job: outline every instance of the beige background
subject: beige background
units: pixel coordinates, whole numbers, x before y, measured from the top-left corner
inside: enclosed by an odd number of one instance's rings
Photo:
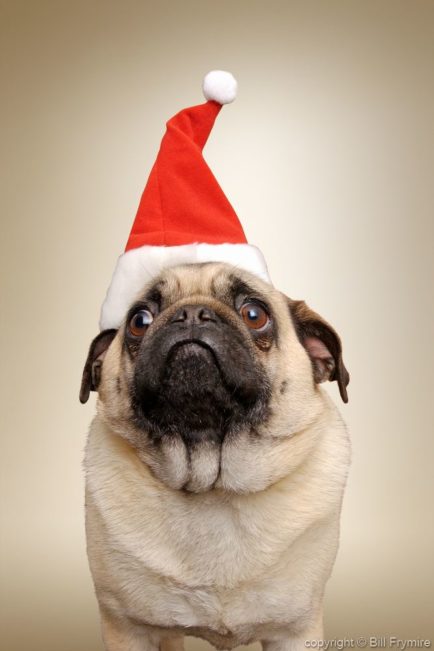
[[[262,246],[275,284],[295,298],[303,298],[333,323],[343,337],[346,363],[352,374],[349,405],[341,407],[352,433],[354,460],[344,506],[340,554],[327,592],[326,625],[328,637],[384,635],[434,638],[433,606],[433,453],[432,339],[433,229],[434,3],[418,0],[302,1],[62,2],[8,0],[1,8],[2,243],[1,371],[2,475],[2,647],[7,651],[101,650],[97,611],[85,554],[81,460],[87,427],[94,411],[94,396],[84,408],[78,402],[78,387],[87,347],[97,330],[98,311],[117,257],[124,244],[167,118],[183,107],[201,101],[201,77],[211,68],[231,69],[239,80],[239,100],[222,112],[205,154],[244,224],[250,241]]]

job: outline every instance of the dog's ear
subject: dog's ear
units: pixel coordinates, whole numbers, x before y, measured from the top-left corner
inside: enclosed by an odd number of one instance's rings
[[[319,383],[327,380],[332,381],[337,381],[342,400],[347,403],[348,397],[346,388],[351,378],[343,362],[341,341],[335,330],[320,316],[308,307],[305,302],[288,299],[290,311],[298,337],[308,353],[312,363],[315,382]]]
[[[117,329],[107,329],[98,334],[91,343],[83,372],[79,398],[81,403],[86,403],[89,397],[91,391],[97,390],[101,376],[101,370],[103,359],[112,341],[116,335]]]

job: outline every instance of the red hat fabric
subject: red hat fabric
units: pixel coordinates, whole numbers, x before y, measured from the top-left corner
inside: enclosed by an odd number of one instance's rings
[[[119,257],[101,312],[100,329],[115,328],[120,326],[130,305],[146,284],[164,268],[180,264],[219,261],[228,263],[248,270],[269,282],[267,266],[260,250],[248,244],[239,219],[204,159],[202,151],[222,105],[235,100],[237,83],[231,74],[223,71],[213,71],[205,77],[203,91],[208,102],[182,110],[167,122],[167,129],[141,199],[124,254]]]
[[[185,109],[167,121],[167,130],[162,140],[160,149],[141,199],[136,217],[127,243],[126,250],[145,245],[172,246],[201,242],[212,243],[246,243],[244,232],[236,214],[203,157],[202,151],[222,105],[214,101],[209,101],[204,104]]]

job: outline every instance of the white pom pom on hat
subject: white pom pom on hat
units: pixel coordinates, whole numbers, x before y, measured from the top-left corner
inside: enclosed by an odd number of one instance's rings
[[[203,94],[207,100],[213,100],[222,105],[230,103],[234,101],[237,95],[237,89],[238,85],[236,80],[230,72],[219,70],[215,70],[209,72],[205,77],[203,81]]]

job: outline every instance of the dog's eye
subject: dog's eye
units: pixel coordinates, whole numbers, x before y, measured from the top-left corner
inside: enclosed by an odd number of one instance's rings
[[[138,337],[143,336],[145,332],[149,326],[152,322],[154,317],[150,311],[145,309],[143,309],[134,314],[129,323],[129,330],[132,335]]]
[[[241,308],[240,313],[242,317],[244,322],[249,328],[257,330],[264,328],[269,322],[269,316],[263,307],[255,303],[252,302],[244,304]]]

